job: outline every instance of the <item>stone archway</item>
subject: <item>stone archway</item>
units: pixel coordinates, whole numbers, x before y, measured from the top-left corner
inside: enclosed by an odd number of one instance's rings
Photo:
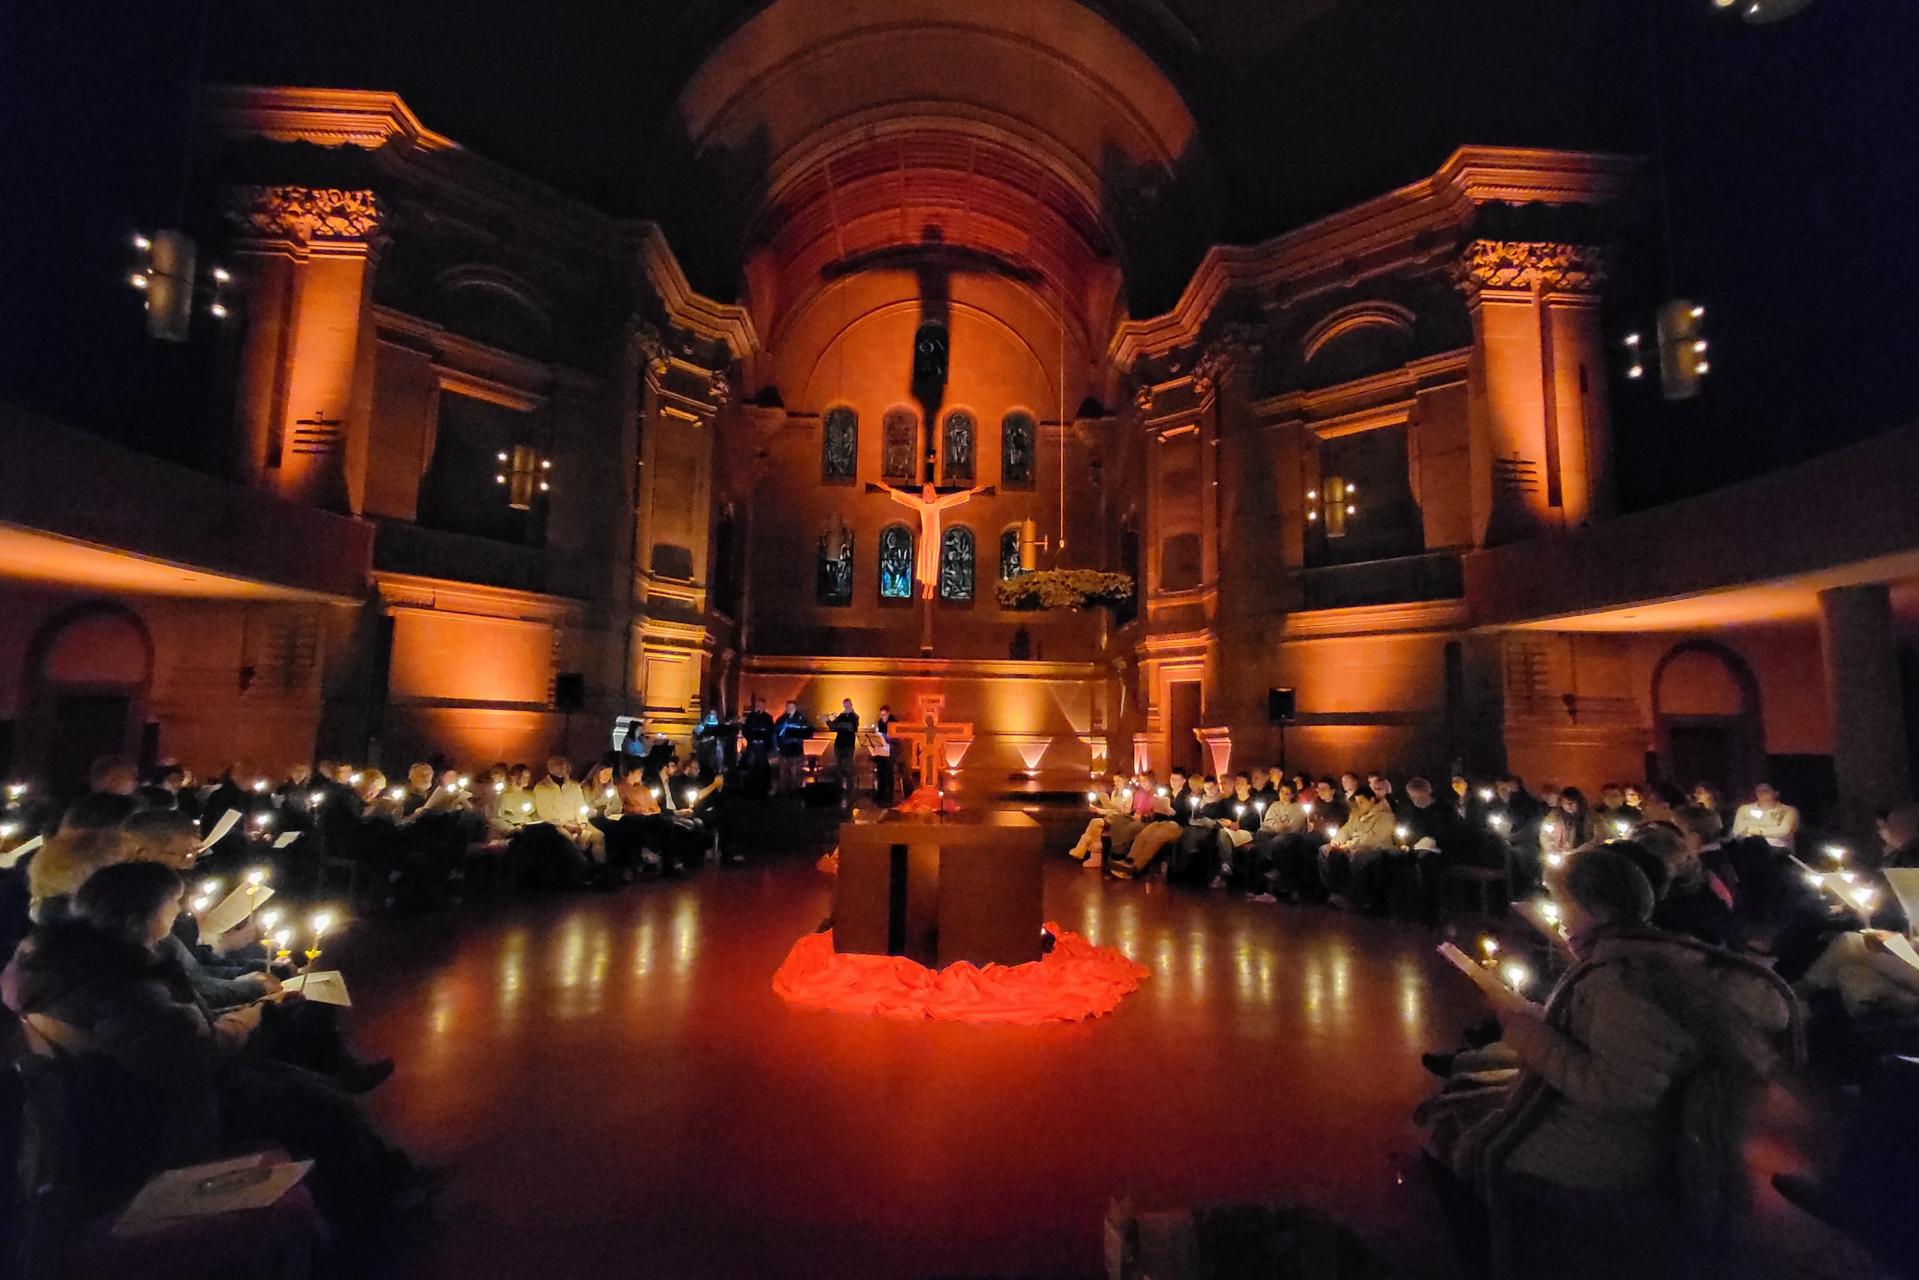
[[[57,792],[82,787],[91,760],[110,754],[141,756],[154,667],[154,646],[150,632],[138,614],[118,602],[102,601],[75,605],[45,620],[28,647],[23,681],[26,693],[21,739],[22,763],[44,776]]]
[[[1664,780],[1687,789],[1701,781],[1713,783],[1725,795],[1743,795],[1765,775],[1766,756],[1759,685],[1746,661],[1732,649],[1711,640],[1688,640],[1672,646],[1657,662],[1651,676],[1651,700],[1658,768]]]

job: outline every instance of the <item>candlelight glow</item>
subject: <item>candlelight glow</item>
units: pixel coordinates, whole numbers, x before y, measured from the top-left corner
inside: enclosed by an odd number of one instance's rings
[[[249,887],[256,888],[264,884],[267,877],[266,869],[256,868],[249,871],[246,876],[246,882]]]
[[[309,793],[307,798],[309,806],[319,806],[323,804],[325,799],[325,793],[318,791],[314,791]]]
[[[1489,959],[1497,954],[1500,949],[1498,941],[1490,936],[1482,936],[1480,940],[1480,948],[1485,956]]]
[[[1485,788],[1480,788],[1478,794],[1482,802],[1489,802],[1493,800],[1495,793],[1492,788],[1487,787]]]
[[[211,897],[219,892],[223,883],[219,878],[213,878],[202,882],[199,888],[200,895]]]
[[[1519,962],[1509,962],[1503,967],[1502,972],[1508,984],[1516,991],[1522,990],[1530,981],[1531,975],[1527,967]]]

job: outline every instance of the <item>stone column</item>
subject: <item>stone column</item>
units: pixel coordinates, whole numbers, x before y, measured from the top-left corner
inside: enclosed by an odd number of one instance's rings
[[[372,382],[370,307],[380,212],[374,192],[286,185],[229,187],[222,194],[223,213],[240,234],[235,248],[247,328],[240,366],[233,465],[236,479],[306,504],[356,514],[362,509]]]
[[[1843,829],[1862,841],[1871,836],[1874,812],[1910,799],[1910,775],[1901,686],[1893,631],[1889,588],[1884,583],[1822,590],[1820,630],[1833,722],[1833,754]]]
[[[1582,523],[1613,510],[1610,431],[1605,394],[1604,343],[1599,321],[1599,292],[1607,269],[1603,252],[1595,247],[1550,242],[1473,240],[1458,263],[1457,280],[1466,295],[1474,331],[1469,377],[1474,529],[1481,543],[1490,545]]]

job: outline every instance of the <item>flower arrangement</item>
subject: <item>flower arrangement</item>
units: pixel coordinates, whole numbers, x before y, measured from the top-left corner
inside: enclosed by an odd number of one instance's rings
[[[996,596],[1001,607],[1015,610],[1062,609],[1078,610],[1091,605],[1113,605],[1133,597],[1134,581],[1129,575],[1088,569],[1053,569],[1029,571],[996,583]]]

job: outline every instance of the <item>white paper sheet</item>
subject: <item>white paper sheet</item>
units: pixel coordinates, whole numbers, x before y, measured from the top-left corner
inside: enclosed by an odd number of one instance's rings
[[[230,809],[225,812],[198,847],[204,853],[213,847],[231,831],[241,818],[239,811]]]
[[[299,831],[286,831],[277,837],[273,843],[272,848],[276,850],[283,849],[291,845],[302,837],[306,833]]]
[[[283,983],[283,990],[290,992],[299,992],[305,999],[318,1003],[348,1007],[352,1005],[342,973],[336,970],[310,973],[297,976]]]
[[[265,1152],[247,1156],[158,1173],[143,1187],[113,1225],[112,1235],[126,1237],[161,1229],[181,1219],[270,1206],[298,1183],[312,1166],[312,1161],[284,1162]]]
[[[1882,873],[1906,915],[1909,929],[1919,928],[1919,869],[1901,868],[1889,868]]]
[[[230,892],[221,902],[200,919],[199,928],[202,938],[209,942],[242,923],[245,919],[273,896],[275,891],[270,885],[252,886],[243,883]]]
[[[21,858],[39,848],[44,842],[44,836],[35,836],[0,857],[0,869],[9,869],[16,865]]]

